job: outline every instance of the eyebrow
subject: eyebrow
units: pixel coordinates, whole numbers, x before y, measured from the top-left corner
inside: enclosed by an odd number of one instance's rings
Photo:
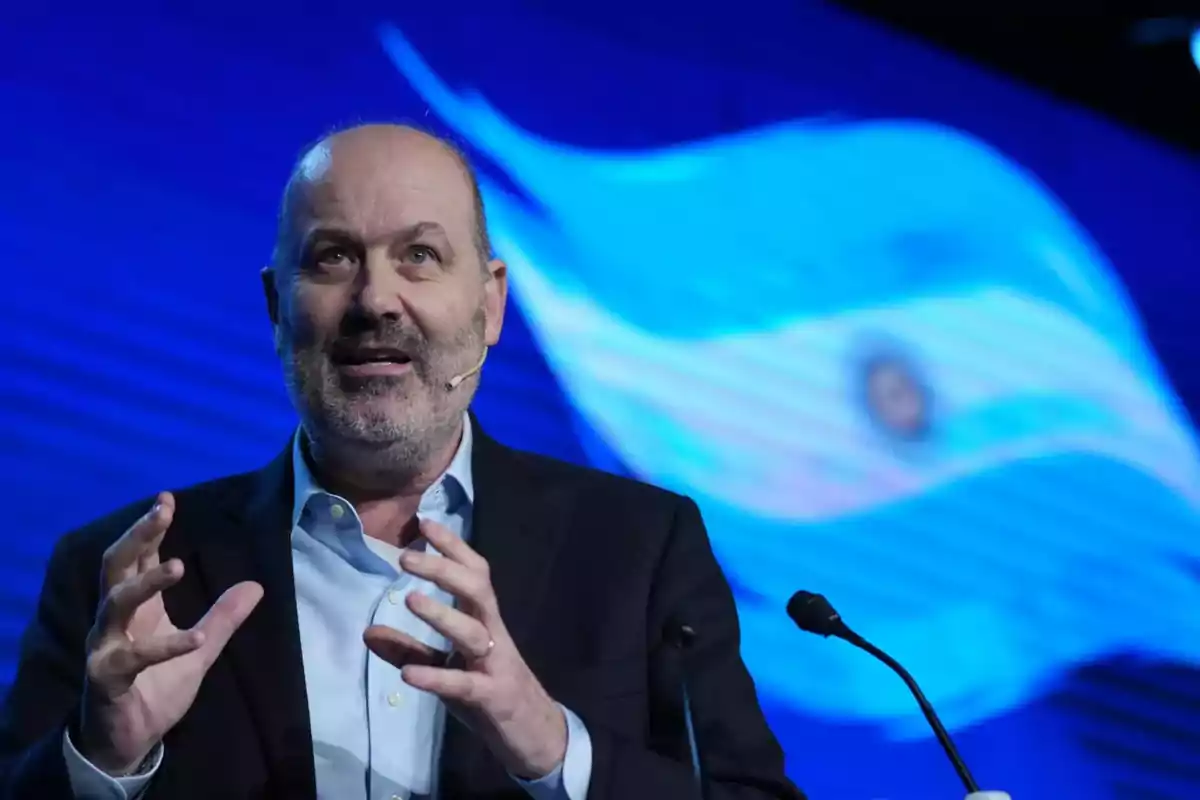
[[[436,222],[428,221],[423,221],[414,224],[392,236],[395,238],[412,240],[427,234],[435,233],[446,237],[446,233],[442,225]]]

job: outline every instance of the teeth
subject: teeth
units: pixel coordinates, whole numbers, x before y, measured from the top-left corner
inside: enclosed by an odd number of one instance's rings
[[[397,364],[404,363],[408,360],[399,356],[381,356],[377,357],[367,356],[352,356],[345,360],[349,363],[359,364],[374,363],[378,363]]]

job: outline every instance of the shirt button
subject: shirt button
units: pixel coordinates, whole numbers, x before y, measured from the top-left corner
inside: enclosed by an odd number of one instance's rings
[[[387,696],[387,701],[388,705],[392,707],[396,707],[400,705],[402,701],[402,698],[399,692],[393,692]]]
[[[393,589],[387,592],[387,599],[390,604],[394,605],[398,605],[400,601],[400,594],[397,590]]]
[[[335,520],[343,517],[345,513],[345,509],[343,505],[336,503],[330,507],[330,513]]]

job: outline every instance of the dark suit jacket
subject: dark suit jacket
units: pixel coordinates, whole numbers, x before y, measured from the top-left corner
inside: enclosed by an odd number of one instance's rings
[[[686,659],[697,733],[713,800],[802,797],[784,776],[783,756],[759,709],[752,682],[739,656],[739,633],[732,594],[713,556],[700,516],[693,501],[646,485],[508,449],[478,432],[472,461],[476,495],[471,544],[489,561],[501,612],[523,656],[552,696],[580,716],[593,739],[592,800],[666,800],[696,797],[682,720],[680,651],[663,643],[665,631],[682,622],[698,633]],[[194,625],[225,588],[252,578],[265,587],[264,598],[206,677],[192,708],[165,740],[166,756],[146,796],[168,800],[232,798],[315,798],[314,766],[291,565],[292,465],[290,447],[264,469],[178,491],[175,520],[162,545],[162,558],[180,557],[186,568],[184,580],[163,595],[168,613],[180,628]],[[146,500],[62,537],[51,556],[37,612],[23,640],[17,677],[0,715],[0,797],[51,800],[71,797],[61,747],[64,728],[77,716],[84,671],[85,639],[97,608],[99,565],[104,550],[148,508]],[[443,799],[527,797],[469,731],[450,718],[440,764]]]

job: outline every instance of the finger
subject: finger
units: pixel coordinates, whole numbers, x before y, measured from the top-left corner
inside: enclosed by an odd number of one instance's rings
[[[435,649],[404,633],[389,627],[380,625],[372,625],[364,631],[363,640],[369,650],[380,658],[398,668],[411,664],[432,665],[444,663],[447,657],[446,653]]]
[[[167,491],[159,494],[153,507],[106,550],[102,562],[102,594],[107,594],[109,589],[137,573],[140,559],[155,553],[173,518],[175,503],[173,495]]]
[[[462,537],[456,535],[445,526],[428,519],[421,519],[420,524],[420,531],[423,537],[429,541],[439,553],[448,558],[476,571],[487,572],[488,564],[484,558],[472,549]]]
[[[411,665],[403,667],[401,675],[405,683],[417,689],[433,693],[445,700],[459,702],[467,705],[480,706],[485,700],[489,677],[482,673],[419,665]]]
[[[97,654],[95,660],[89,664],[89,677],[111,692],[119,692],[128,687],[141,672],[148,668],[194,651],[203,645],[204,638],[202,633],[195,631],[180,631],[139,641],[126,641]]]
[[[184,571],[183,563],[177,559],[172,559],[146,572],[136,574],[119,583],[105,598],[97,615],[97,627],[106,633],[122,632],[126,629],[138,608],[157,594],[175,584],[182,578]]]
[[[460,652],[469,659],[481,659],[487,655],[491,649],[492,638],[488,630],[481,621],[430,597],[417,593],[410,593],[406,599],[406,604],[413,613],[450,641],[454,649]]]
[[[202,648],[205,658],[206,668],[212,665],[232,636],[241,626],[262,599],[264,590],[260,583],[247,581],[235,585],[226,590],[205,615],[192,629],[203,634],[205,640]]]
[[[439,555],[412,550],[406,550],[401,556],[399,562],[402,569],[406,572],[429,581],[474,608],[486,613],[495,610],[494,593],[488,573],[472,569],[464,564]]]
[[[196,631],[177,631],[172,633],[154,637],[145,640],[130,642],[125,645],[114,649],[110,659],[116,674],[132,678],[147,668],[191,652],[202,646],[204,642],[203,634]]]

